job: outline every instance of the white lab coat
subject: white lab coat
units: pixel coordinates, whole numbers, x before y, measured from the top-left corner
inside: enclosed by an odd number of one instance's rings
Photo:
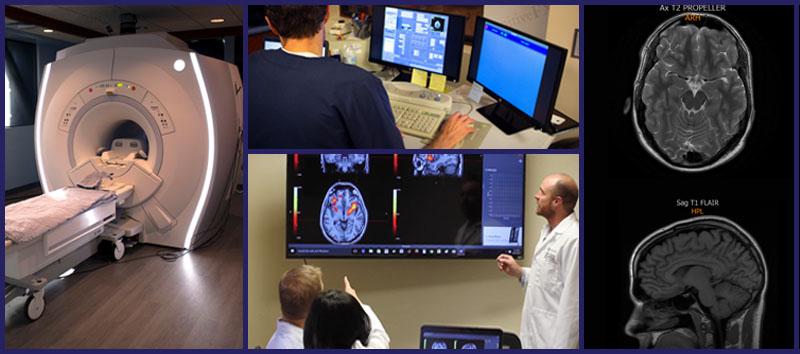
[[[389,349],[390,339],[382,324],[370,306],[362,304],[362,306],[370,319],[371,323],[371,331],[368,338],[368,345],[365,346],[358,340],[352,345],[352,349]]]
[[[265,349],[304,349],[303,337],[304,333],[303,329],[288,322],[280,320],[277,320],[276,330],[270,339]]]
[[[558,349],[578,348],[579,306],[579,226],[577,218],[573,212],[563,220],[551,231],[548,224],[543,229],[534,253],[532,266],[523,268],[523,273],[520,279],[523,287],[526,289],[522,317],[520,335],[523,349],[547,348]]]

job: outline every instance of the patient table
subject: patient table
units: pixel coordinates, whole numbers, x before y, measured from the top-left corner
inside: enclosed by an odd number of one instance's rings
[[[33,198],[6,207],[5,246],[5,304],[20,296],[28,295],[25,310],[26,315],[31,321],[40,318],[45,309],[44,290],[47,283],[95,254],[101,242],[106,241],[114,245],[112,255],[115,260],[122,259],[125,248],[121,238],[136,233],[137,229],[119,225],[135,223],[134,219],[117,220],[116,206],[133,193],[133,186],[116,183],[105,183],[98,191],[72,187],[64,188]],[[142,230],[139,223],[138,231]]]

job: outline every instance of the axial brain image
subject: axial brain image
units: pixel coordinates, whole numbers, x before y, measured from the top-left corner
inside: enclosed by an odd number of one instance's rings
[[[415,176],[454,176],[461,177],[463,170],[463,156],[460,154],[414,154],[412,160]]]
[[[707,14],[682,14],[665,22],[650,36],[641,53],[641,62],[634,88],[634,118],[640,141],[654,157],[671,168],[687,172],[708,170],[730,160],[743,148],[744,142],[753,120],[750,54],[745,43],[733,27],[718,17]]]
[[[358,242],[363,236],[367,228],[368,214],[362,194],[355,185],[347,182],[337,182],[329,188],[323,201],[320,214],[320,226],[324,237],[332,244],[353,244]]]
[[[320,156],[322,173],[334,172],[341,173],[369,173],[369,154],[321,154]]]
[[[742,229],[729,220],[716,217],[700,217],[674,224],[649,236],[636,249],[631,261],[631,296],[636,306],[626,327],[627,334],[638,338],[642,347],[679,348],[758,348],[767,272],[762,253],[755,241]]]

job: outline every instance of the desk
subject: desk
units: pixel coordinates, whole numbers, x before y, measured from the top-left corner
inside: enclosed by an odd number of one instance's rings
[[[579,137],[579,131],[578,127],[562,131],[552,135],[543,132],[532,128],[521,131],[512,135],[507,135],[493,125],[481,145],[479,149],[546,149],[554,142],[565,139]],[[447,93],[453,97],[453,107],[451,113],[458,111],[468,115],[477,121],[492,124],[488,120],[477,111],[476,109],[484,106],[495,102],[496,101],[486,94],[483,95],[478,106],[468,99],[467,96],[471,87],[471,83],[462,83]],[[413,149],[419,149],[424,147],[425,143],[422,139],[404,134],[402,136],[406,148]]]

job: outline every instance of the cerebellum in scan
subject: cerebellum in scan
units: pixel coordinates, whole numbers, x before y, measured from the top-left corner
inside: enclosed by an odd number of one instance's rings
[[[762,251],[751,235],[731,220],[715,216],[702,216],[676,222],[649,235],[636,247],[630,261],[630,296],[635,306],[625,329],[627,334],[638,339],[642,348],[759,348],[765,296],[767,288],[767,267]]]

